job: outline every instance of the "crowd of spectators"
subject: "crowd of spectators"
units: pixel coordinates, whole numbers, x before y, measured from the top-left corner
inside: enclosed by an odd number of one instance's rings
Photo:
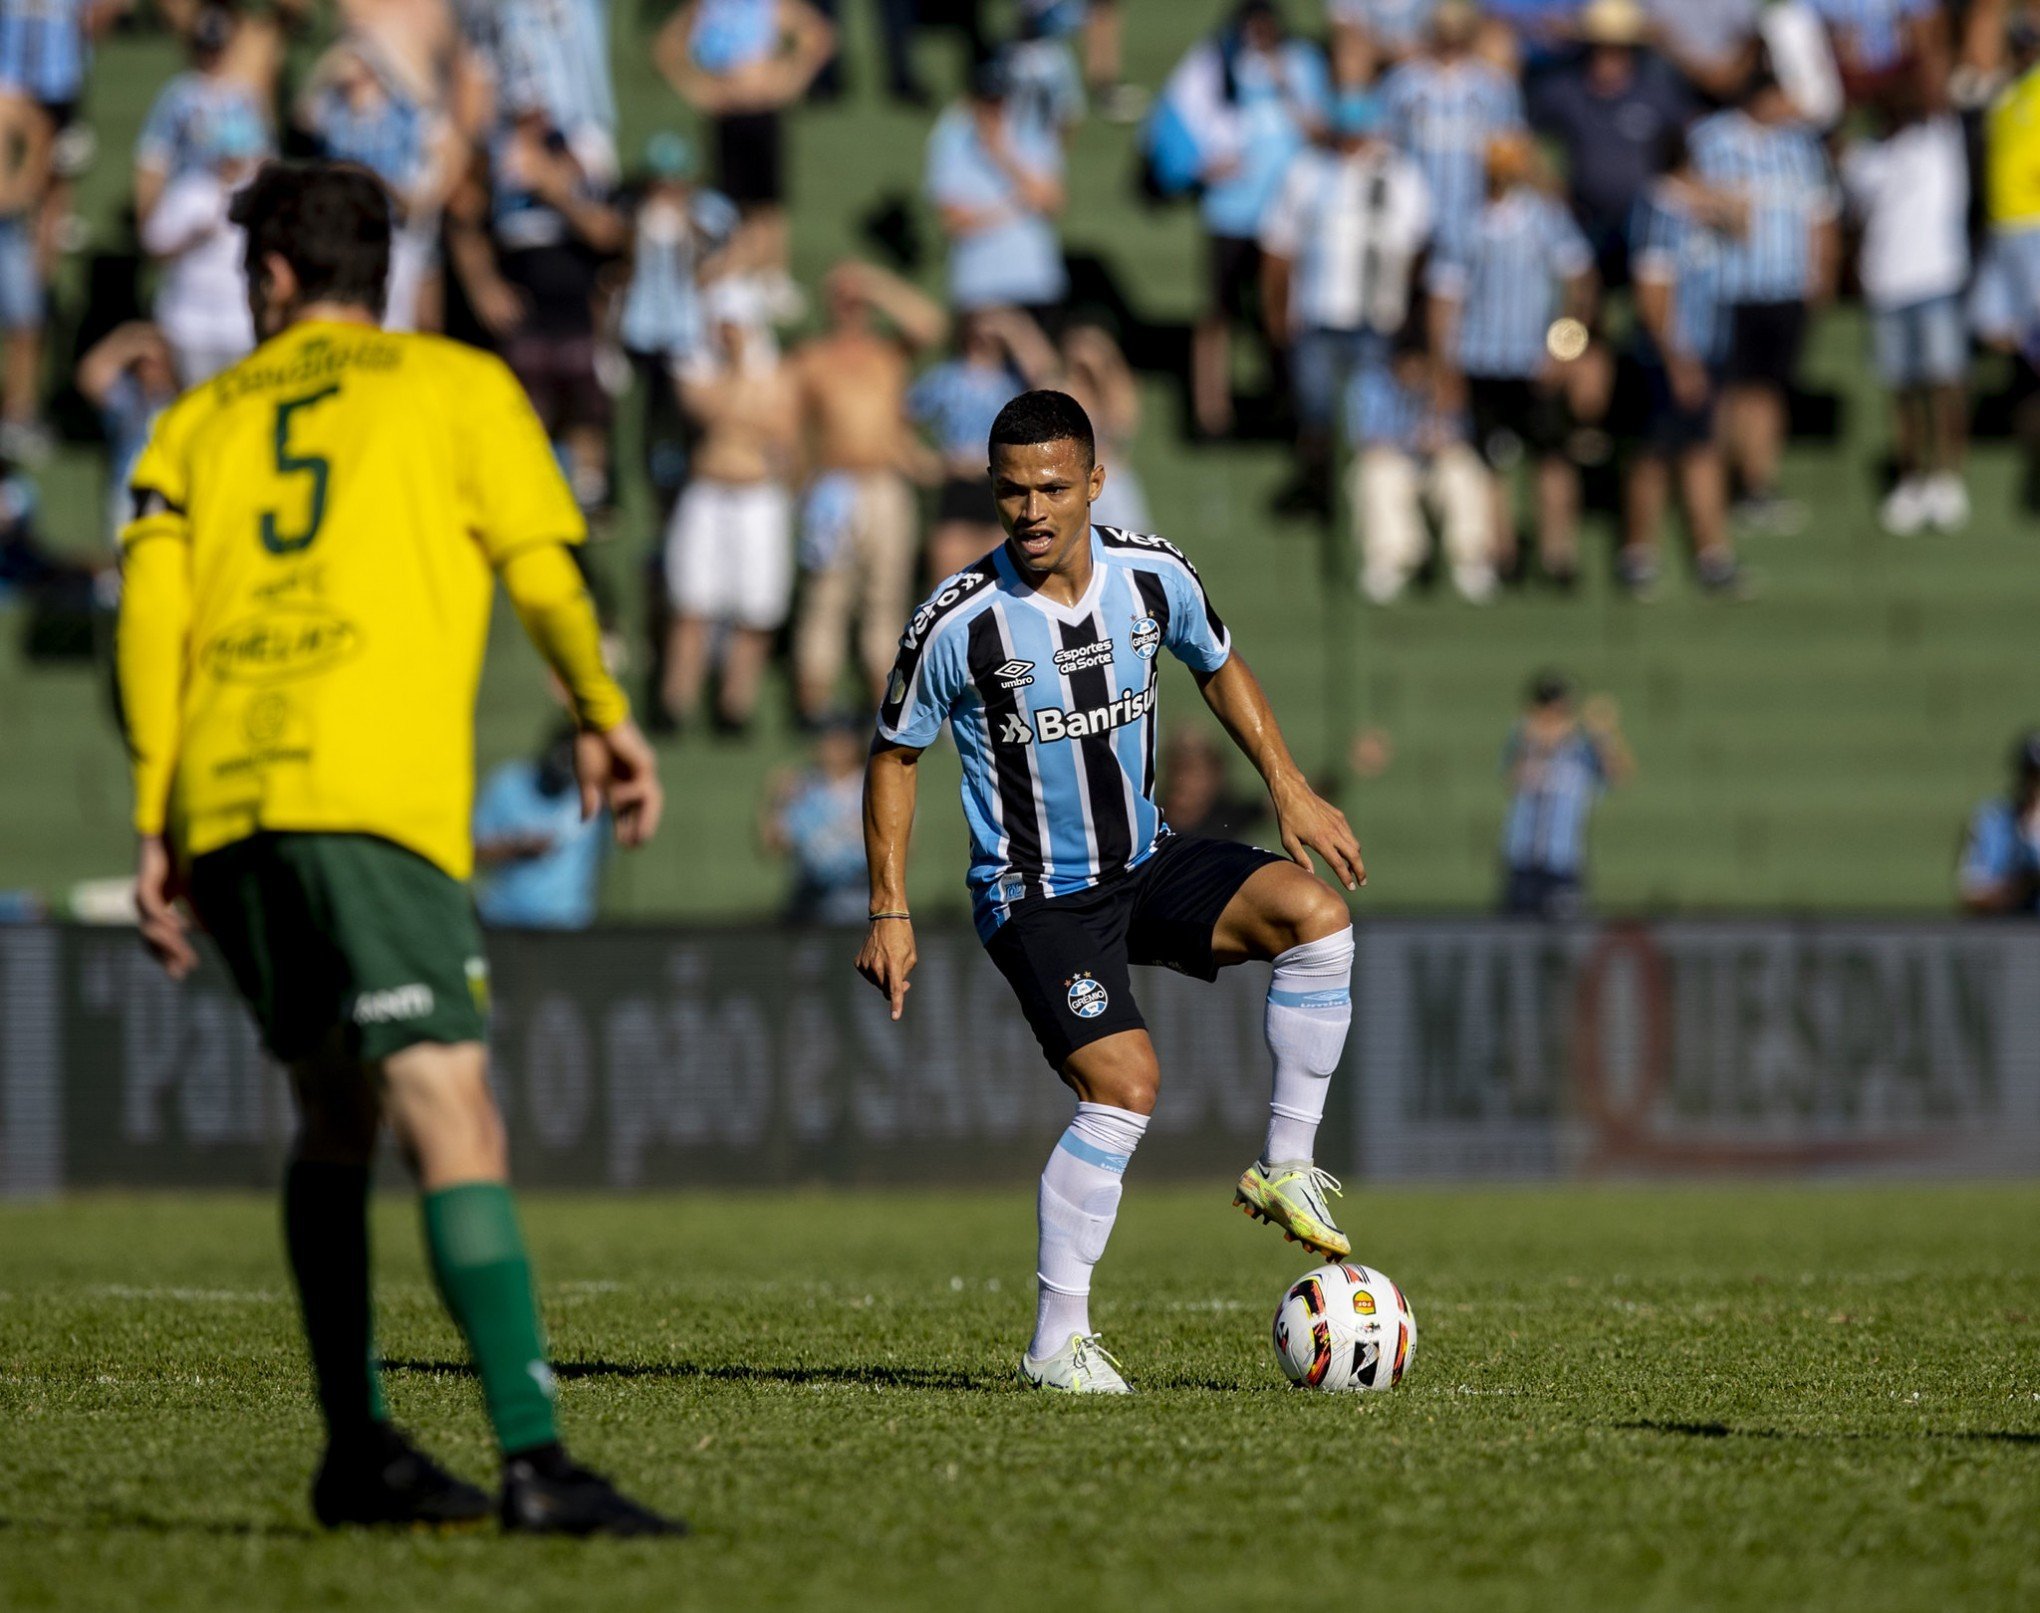
[[[991,417],[1026,386],[1065,387],[1091,411],[1109,478],[1100,520],[1144,530],[1147,502],[1132,460],[1144,395],[1108,320],[1076,301],[1062,235],[1072,134],[1086,117],[1133,124],[1138,183],[1152,201],[1194,209],[1206,241],[1200,308],[1183,355],[1188,430],[1214,443],[1269,424],[1240,381],[1260,358],[1298,466],[1284,503],[1331,518],[1343,468],[1359,588],[1392,602],[1429,566],[1468,600],[1578,579],[1583,477],[1620,472],[1619,583],[1640,597],[1657,587],[1666,510],[1682,514],[1700,586],[1726,598],[1746,591],[1736,537],[1798,527],[1782,460],[1808,327],[1837,295],[1861,294],[1892,412],[1892,479],[1881,517],[1894,534],[1964,526],[1971,359],[1980,343],[2040,360],[2040,4],[1997,0],[1237,0],[1157,85],[1124,82],[1120,0],[874,0],[887,94],[929,114],[919,194],[945,253],[935,294],[893,268],[846,259],[809,287],[795,281],[787,131],[806,104],[844,94],[837,0],[682,0],[644,39],[676,115],[637,150],[620,151],[607,0],[155,0],[142,15],[176,32],[185,65],[156,92],[131,159],[134,235],[145,263],[131,311],[96,281],[74,388],[101,416],[115,489],[163,405],[251,349],[231,197],[271,156],[320,155],[362,163],[387,181],[398,222],[388,323],[492,345],[521,378],[597,531],[612,521],[625,456],[655,497],[646,705],[651,727],[741,734],[755,719],[770,657],[787,646],[798,715],[821,736],[814,769],[785,785],[764,837],[803,868],[847,861],[824,807],[849,811],[832,723],[878,690],[912,599],[999,541],[982,448]],[[76,233],[72,189],[95,144],[80,117],[96,39],[137,19],[135,0],[0,0],[0,460],[32,468],[50,451],[47,286]],[[491,884],[516,889],[557,801],[551,747],[498,782]],[[939,108],[916,70],[915,33],[935,25],[961,40],[962,92]],[[635,385],[641,431],[619,442],[615,402]]]

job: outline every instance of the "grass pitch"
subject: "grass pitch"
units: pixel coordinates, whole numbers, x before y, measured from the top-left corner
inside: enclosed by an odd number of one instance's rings
[[[1536,1608],[2030,1608],[2040,1603],[2040,1189],[2026,1187],[1365,1192],[1347,1202],[1365,1254],[1403,1282],[1423,1327],[1412,1377],[1385,1397],[1309,1397],[1281,1386],[1264,1334],[1277,1296],[1308,1260],[1227,1209],[1222,1183],[1196,1192],[1135,1183],[1099,1286],[1098,1321],[1142,1392],[1124,1403],[1050,1401],[1013,1388],[1009,1374],[1030,1320],[1031,1203],[1023,1194],[596,1199],[536,1197],[526,1205],[573,1438],[580,1452],[696,1522],[690,1542],[632,1545],[316,1534],[302,1499],[317,1438],[270,1204],[255,1200],[90,1199],[0,1213],[0,1607],[39,1608],[945,1608],[1320,1606]],[[396,1414],[464,1472],[489,1471],[478,1393],[424,1280],[409,1203],[378,1208],[383,1338]]]

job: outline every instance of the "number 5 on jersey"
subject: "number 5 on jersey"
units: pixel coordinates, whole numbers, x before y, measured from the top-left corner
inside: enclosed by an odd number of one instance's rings
[[[281,530],[276,510],[263,511],[260,524],[261,541],[266,551],[279,556],[300,553],[315,541],[325,518],[331,462],[322,454],[294,454],[289,443],[294,415],[338,395],[340,387],[335,385],[301,398],[284,401],[277,404],[273,436],[276,470],[279,477],[302,475],[310,477],[307,521],[301,533],[286,534]]]

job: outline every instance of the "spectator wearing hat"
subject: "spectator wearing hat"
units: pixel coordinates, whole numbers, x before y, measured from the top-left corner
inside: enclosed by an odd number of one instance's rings
[[[1955,114],[1923,110],[1916,89],[1901,84],[1887,98],[1882,137],[1854,143],[1845,150],[1840,167],[1843,190],[1862,228],[1858,275],[1871,316],[1874,365],[1892,400],[1897,481],[1879,512],[1886,531],[1904,537],[1928,528],[1951,533],[1967,526],[1971,509],[1963,470],[1967,444],[1970,341],[1965,296],[1970,281],[1969,206],[1971,191],[1965,134]]]
[[[1491,140],[1486,159],[1488,197],[1463,245],[1439,252],[1429,273],[1433,351],[1439,357],[1444,408],[1470,407],[1477,442],[1493,473],[1494,531],[1502,557],[1513,564],[1517,556],[1510,479],[1525,460],[1534,468],[1537,546],[1546,575],[1557,586],[1570,589],[1578,578],[1579,470],[1565,455],[1573,421],[1566,390],[1586,349],[1584,326],[1593,312],[1593,252],[1566,209],[1542,186],[1536,151],[1525,133]],[[1578,341],[1553,340],[1562,319]]]
[[[2006,794],[1981,803],[1971,821],[1960,856],[1957,879],[1959,900],[1964,911],[1978,915],[2040,915],[2040,730],[2028,730],[2016,739],[2010,758],[2010,786]]]
[[[1208,437],[1228,436],[1233,426],[1231,335],[1236,322],[1266,327],[1255,315],[1260,287],[1260,226],[1294,156],[1327,128],[1331,84],[1325,59],[1314,45],[1291,36],[1273,0],[1241,0],[1220,32],[1194,46],[1176,67],[1162,94],[1198,142],[1201,220],[1207,237],[1208,274],[1204,308],[1192,336],[1192,403],[1197,428]]]
[[[1659,531],[1674,488],[1693,545],[1696,573],[1703,590],[1721,596],[1738,596],[1744,587],[1728,523],[1726,473],[1715,430],[1719,372],[1727,336],[1720,278],[1728,234],[1741,222],[1737,202],[1708,189],[1695,173],[1683,132],[1674,128],[1665,134],[1662,162],[1666,172],[1647,191],[1634,220],[1632,257],[1638,332],[1637,350],[1648,410],[1625,482],[1624,540],[1617,562],[1618,581],[1633,597],[1648,598],[1657,588]]]
[[[1559,673],[1545,672],[1531,682],[1524,711],[1505,744],[1502,767],[1512,792],[1502,833],[1503,888],[1500,908],[1505,915],[1554,921],[1575,919],[1584,911],[1587,833],[1594,804],[1607,789],[1623,786],[1634,774],[1634,760],[1620,730],[1617,708],[1607,696],[1596,696],[1577,709],[1572,681]]]
[[[1062,146],[1057,132],[1019,114],[1012,103],[1005,69],[995,60],[978,65],[967,98],[938,117],[927,144],[925,187],[950,244],[947,279],[949,304],[960,312],[1014,305],[1051,321],[1068,292],[1068,280],[1055,221],[1066,203]]]
[[[1649,20],[1636,0],[1592,0],[1578,19],[1581,54],[1539,79],[1528,106],[1532,126],[1557,143],[1564,153],[1569,203],[1593,250],[1604,291],[1629,285],[1629,237],[1635,212],[1657,170],[1667,133],[1687,125],[1696,111],[1690,93],[1675,71],[1645,45]]]
[[[1475,51],[1480,15],[1467,0],[1440,0],[1431,17],[1428,50],[1390,72],[1381,83],[1382,126],[1422,171],[1432,205],[1434,246],[1448,255],[1462,247],[1487,198],[1485,152],[1493,137],[1525,127],[1525,113],[1518,85]]]
[[[1294,158],[1261,224],[1262,304],[1271,343],[1287,350],[1296,411],[1302,488],[1307,506],[1330,515],[1330,447],[1338,402],[1361,367],[1385,362],[1390,345],[1410,319],[1412,284],[1431,231],[1431,199],[1420,170],[1382,135],[1379,103],[1362,93],[1340,97],[1329,147],[1308,147]]]
[[[677,93],[711,122],[717,187],[740,207],[754,242],[746,254],[772,272],[775,296],[789,292],[783,112],[803,97],[838,48],[835,27],[806,0],[687,0],[664,25],[654,44],[654,59]]]
[[[1722,264],[1722,289],[1729,322],[1720,423],[1731,472],[1741,483],[1740,521],[1755,529],[1789,533],[1804,525],[1805,510],[1780,495],[1780,467],[1789,425],[1788,395],[1796,380],[1812,309],[1832,298],[1839,261],[1839,203],[1825,155],[1774,75],[1759,71],[1736,106],[1699,121],[1688,136],[1697,173],[1706,184],[1739,199],[1746,211],[1746,226],[1731,238]]]

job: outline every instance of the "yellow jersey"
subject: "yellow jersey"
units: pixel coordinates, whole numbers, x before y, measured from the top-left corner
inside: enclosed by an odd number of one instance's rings
[[[2040,67],[2036,67],[2008,87],[1990,107],[1987,126],[1988,210],[1990,221],[1997,228],[2009,230],[2040,228]]]
[[[171,834],[188,859],[265,830],[369,833],[409,847],[460,880],[472,872],[473,717],[497,570],[542,545],[571,573],[562,545],[581,542],[586,528],[540,424],[510,371],[497,358],[445,340],[340,322],[297,324],[166,410],[132,477],[138,515],[121,538],[131,582],[123,606],[122,678],[135,757],[137,830]],[[580,680],[582,718],[607,728],[627,715],[625,700],[598,664]],[[592,644],[593,620],[575,577],[571,601]]]

